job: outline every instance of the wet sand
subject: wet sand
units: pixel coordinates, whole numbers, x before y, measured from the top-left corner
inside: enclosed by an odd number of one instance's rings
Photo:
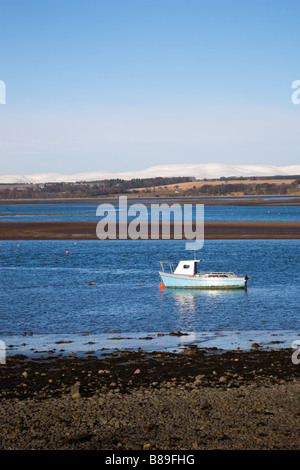
[[[291,359],[293,349],[276,349],[262,350],[254,343],[249,351],[224,351],[214,348],[201,350],[192,345],[177,354],[159,351],[149,352],[124,352],[116,351],[100,359],[93,356],[92,352],[85,358],[76,357],[64,358],[34,359],[19,355],[7,359],[7,365],[0,365],[0,449],[9,449],[162,450],[235,449],[299,449],[300,443],[299,427],[300,415],[299,397],[300,387],[300,365],[294,365]]]
[[[0,227],[0,240],[74,240],[76,239],[97,240],[96,230],[97,222],[85,221],[83,222],[1,222]],[[300,239],[300,223],[294,222],[206,222],[204,229],[204,235],[206,240],[213,239]],[[170,239],[174,239],[174,223],[170,223]],[[148,227],[149,239],[151,238],[150,227],[150,223]],[[119,231],[119,225],[117,222],[117,239]],[[162,232],[160,223],[160,239]],[[195,230],[195,224],[193,224],[193,230]],[[182,239],[185,239],[184,233]]]

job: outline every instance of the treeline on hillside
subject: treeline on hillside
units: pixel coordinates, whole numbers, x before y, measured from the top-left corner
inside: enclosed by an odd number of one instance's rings
[[[200,187],[194,187],[184,191],[180,195],[187,196],[224,196],[236,193],[241,193],[246,196],[257,195],[285,195],[299,193],[300,191],[300,179],[288,184],[284,183],[280,184],[270,183],[224,183],[216,185],[206,184]]]
[[[296,179],[300,179],[300,175],[276,175],[272,176],[251,176],[249,179],[249,176],[239,176],[241,177],[236,176],[226,177],[222,177],[215,179],[209,179],[212,181],[216,181],[218,180],[223,181],[230,182],[230,180],[234,180],[234,181],[238,180],[242,181],[243,180],[248,180],[250,179],[254,181],[265,180],[272,180],[277,179],[275,180],[286,179],[284,180],[289,179],[295,180]],[[206,178],[204,178],[205,182]]]
[[[118,179],[114,179],[92,182],[62,183],[30,184],[22,184],[0,185],[0,199],[40,199],[63,198],[92,198],[110,195],[127,193],[136,188],[150,188],[156,186],[160,186],[195,181],[194,177],[157,177],[153,178],[135,179],[128,180]]]

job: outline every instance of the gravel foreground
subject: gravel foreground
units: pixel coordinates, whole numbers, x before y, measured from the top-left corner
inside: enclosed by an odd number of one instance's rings
[[[299,425],[300,421],[300,366],[292,363],[292,349],[277,349],[261,350],[257,344],[249,351],[222,351],[214,349],[205,350],[190,346],[180,353],[154,352],[115,352],[102,359],[91,356],[83,358],[73,356],[69,358],[56,357],[47,359],[18,356],[7,358],[7,365],[0,365],[0,450],[193,450],[230,449],[251,450],[300,449]]]

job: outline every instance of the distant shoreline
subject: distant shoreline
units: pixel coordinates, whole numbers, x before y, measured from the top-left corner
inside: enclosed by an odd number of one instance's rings
[[[86,240],[98,240],[96,233],[96,228],[97,222],[88,221],[68,222],[64,221],[62,222],[1,222],[0,227],[0,240],[75,240],[79,239]],[[300,222],[205,222],[204,235],[206,240],[215,239],[300,239]],[[174,239],[174,223],[170,223],[170,239]],[[117,235],[119,232],[119,225],[117,222]],[[150,223],[149,225],[149,241],[150,239]],[[195,222],[192,227],[195,229]]]
[[[152,204],[161,204],[167,202],[181,204],[189,203],[209,205],[223,205],[246,206],[284,206],[300,206],[300,196],[295,195],[285,196],[272,195],[264,196],[222,196],[211,196],[201,197],[181,196],[175,197],[171,196],[159,197],[146,197],[144,196],[140,197],[130,194],[119,194],[121,195],[107,196],[108,197],[102,196],[98,198],[63,198],[41,199],[0,199],[0,206],[13,205],[58,204],[81,204],[79,203],[85,204],[89,203],[92,204],[111,203],[113,204],[118,202],[120,196],[127,196],[129,204],[137,203]]]

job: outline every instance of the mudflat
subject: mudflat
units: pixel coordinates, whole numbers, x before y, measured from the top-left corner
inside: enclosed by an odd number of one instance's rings
[[[56,240],[79,239],[94,240],[98,239],[96,232],[97,222],[87,221],[80,221],[76,222],[66,221],[60,222],[1,222],[0,227],[0,240]],[[300,222],[206,222],[204,226],[204,235],[205,239],[300,239]],[[170,239],[174,239],[174,223],[170,223]],[[150,224],[147,223],[149,239],[151,239]],[[120,224],[116,223],[117,239],[120,228]],[[182,230],[183,235],[181,239],[185,239],[184,230]],[[195,223],[192,223],[193,230],[195,230]],[[160,223],[160,240],[162,231]]]

